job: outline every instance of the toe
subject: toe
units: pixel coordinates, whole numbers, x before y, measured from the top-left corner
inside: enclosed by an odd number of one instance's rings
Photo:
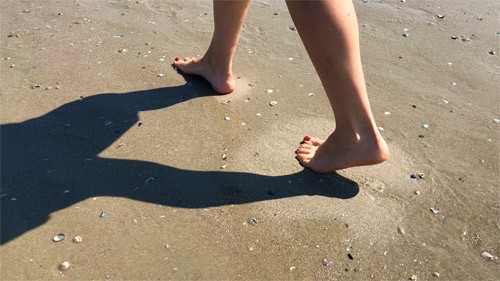
[[[323,144],[324,142],[325,141],[314,137],[311,137],[310,141],[312,145],[317,146],[319,146]]]
[[[297,154],[297,156],[295,158],[298,160],[300,164],[305,166],[306,165],[310,162],[311,158],[308,154]]]
[[[312,144],[307,143],[303,143],[299,145],[299,148],[310,149],[312,149],[313,145],[312,147]]]
[[[311,152],[311,150],[306,148],[303,148],[299,147],[296,152],[298,154],[310,154]]]

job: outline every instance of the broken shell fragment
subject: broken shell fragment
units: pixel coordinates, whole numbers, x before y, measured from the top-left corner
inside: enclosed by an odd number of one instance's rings
[[[438,214],[440,211],[440,209],[438,208],[430,208],[430,209],[434,214]]]
[[[247,221],[247,222],[249,225],[253,225],[257,224],[257,219],[253,217],[250,217]]]
[[[81,243],[83,240],[81,236],[75,236],[72,241],[75,243]]]
[[[63,234],[59,234],[55,236],[54,236],[52,240],[55,242],[57,242],[61,241],[65,239],[65,235]]]
[[[276,101],[271,101],[270,104],[270,106],[273,106],[277,105],[278,102]]]
[[[66,261],[62,263],[58,266],[59,271],[60,270],[63,271],[67,271],[69,269],[70,265],[70,263]]]

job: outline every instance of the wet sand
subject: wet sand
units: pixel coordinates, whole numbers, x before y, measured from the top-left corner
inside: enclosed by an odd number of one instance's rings
[[[4,1],[0,2],[1,188],[1,280],[411,280],[497,280],[500,275],[498,260],[483,259],[481,252],[499,256],[499,123],[500,113],[498,91],[499,56],[498,3],[494,1],[411,1],[355,1],[360,27],[363,64],[374,116],[391,150],[391,159],[382,165],[341,170],[334,174],[319,175],[299,167],[294,158],[294,149],[305,134],[326,138],[336,125],[324,92],[282,1],[253,2],[242,32],[234,66],[237,89],[232,95],[217,96],[202,79],[180,75],[171,67],[172,58],[203,54],[211,38],[213,14],[210,1]],[[71,267],[63,273],[57,266],[67,260]],[[62,232],[67,238],[55,243],[52,238]],[[76,234],[84,239],[80,244],[71,241]]]

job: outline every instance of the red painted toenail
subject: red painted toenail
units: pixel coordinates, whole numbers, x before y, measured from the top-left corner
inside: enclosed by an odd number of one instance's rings
[[[310,141],[311,139],[311,137],[309,136],[305,136],[304,139],[304,141]]]
[[[176,56],[175,61],[179,61],[180,59],[181,58],[177,57]]]

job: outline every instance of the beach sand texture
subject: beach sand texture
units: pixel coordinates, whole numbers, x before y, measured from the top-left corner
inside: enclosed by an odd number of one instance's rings
[[[0,2],[1,188],[1,280],[412,280],[499,280],[499,265],[499,161],[499,1],[431,0],[354,0],[358,15],[363,63],[373,113],[391,150],[391,159],[381,165],[355,168],[322,175],[304,169],[294,160],[294,150],[305,134],[326,138],[335,127],[334,118],[318,78],[282,1],[253,1],[242,32],[234,64],[237,90],[229,95],[217,95],[203,79],[180,75],[171,65],[173,58],[203,54],[209,43],[213,28],[212,1],[117,1],[4,0]],[[55,243],[52,238],[62,232],[67,238]],[[71,265],[63,272],[58,266],[66,260]],[[82,243],[71,242],[76,235],[82,237]]]

